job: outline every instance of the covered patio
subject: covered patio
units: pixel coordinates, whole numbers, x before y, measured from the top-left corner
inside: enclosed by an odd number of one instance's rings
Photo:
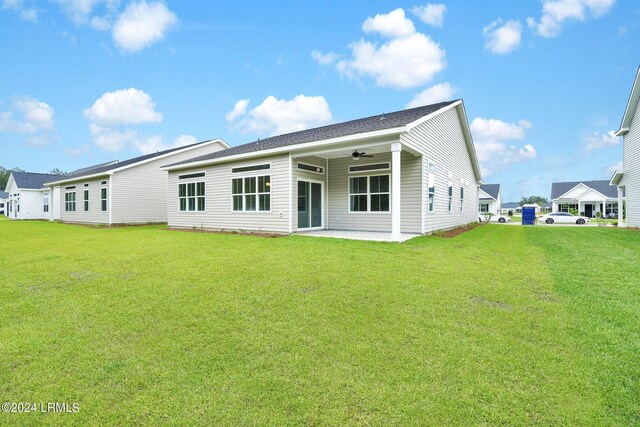
[[[420,234],[404,233],[400,233],[399,238],[392,235],[392,233],[383,232],[361,231],[339,230],[332,230],[329,229],[325,230],[299,231],[295,234],[314,237],[323,237],[356,240],[391,242],[403,242],[414,238],[420,236]]]

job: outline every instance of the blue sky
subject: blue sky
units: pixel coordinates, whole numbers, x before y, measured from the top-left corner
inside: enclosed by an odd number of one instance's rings
[[[171,146],[218,137],[235,146],[265,136],[402,109],[408,106],[463,97],[486,182],[500,182],[507,201],[534,194],[549,196],[551,181],[608,178],[622,156],[621,142],[610,133],[618,128],[640,60],[640,4],[635,1],[598,0],[390,2],[177,2],[98,0],[0,0],[0,165],[44,173],[54,168],[71,170],[108,160],[122,159]]]

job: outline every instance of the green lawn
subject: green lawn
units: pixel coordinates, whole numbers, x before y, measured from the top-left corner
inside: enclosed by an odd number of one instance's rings
[[[33,414],[0,413],[0,424],[155,425],[163,424],[200,425],[396,425],[417,424],[440,425],[640,425],[640,231],[610,228],[482,226],[454,238],[422,237],[400,245],[295,236],[275,238],[169,231],[160,226],[98,229],[44,222],[2,222],[0,226],[0,398],[4,402],[78,402],[80,412]]]

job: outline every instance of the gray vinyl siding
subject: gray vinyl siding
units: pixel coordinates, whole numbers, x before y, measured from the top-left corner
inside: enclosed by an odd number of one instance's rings
[[[382,171],[372,171],[364,173],[349,173],[348,167],[355,164],[350,157],[329,160],[328,189],[328,219],[327,224],[329,229],[346,230],[391,232],[391,212],[349,212],[349,192],[348,188],[350,176],[359,176],[387,174],[391,176],[391,169]],[[416,157],[407,152],[401,152],[401,231],[411,233],[421,233],[420,209],[421,197],[421,180],[420,173],[422,161],[420,157]],[[370,163],[391,162],[391,153],[381,153],[372,158],[359,161],[357,165],[364,165]]]
[[[113,177],[111,202],[113,206],[112,223],[117,224],[126,223],[130,224],[141,223],[167,223],[167,172],[161,169],[161,166],[182,161],[219,150],[221,146],[216,143],[192,149],[125,169],[114,173]]]
[[[623,140],[624,147],[623,154],[623,177],[620,184],[626,186],[627,226],[632,227],[640,227],[640,103],[638,103],[628,133],[624,135]]]
[[[307,157],[293,158],[292,163],[293,185],[292,184],[293,200],[292,212],[293,228],[294,231],[298,229],[298,211],[297,207],[298,193],[298,180],[309,180],[323,183],[323,188],[324,198],[322,202],[323,210],[323,221],[326,229],[327,223],[327,216],[328,212],[327,208],[327,191],[326,180],[328,163],[327,159],[314,156],[312,157]],[[321,174],[303,170],[298,170],[297,165],[298,162],[324,168],[324,174]]]
[[[109,176],[105,177],[61,185],[59,198],[60,216],[61,221],[65,222],[82,223],[109,224],[109,205],[106,212],[101,210],[101,188],[108,188]],[[75,212],[69,212],[65,211],[65,193],[76,191],[76,208]],[[89,210],[84,212],[84,191],[89,189]],[[65,189],[74,185],[76,189]],[[104,181],[108,183],[105,185],[100,184]],[[88,187],[83,186],[88,183]]]
[[[289,229],[289,216],[290,174],[289,154],[212,165],[201,168],[195,168],[169,172],[168,224],[172,227],[183,228],[200,228],[216,230],[231,230],[287,233]],[[233,212],[232,207],[232,177],[271,175],[271,212]],[[205,212],[179,212],[178,183],[203,181],[205,182],[206,205]],[[271,169],[241,173],[232,173],[231,168],[258,164],[271,163]],[[180,180],[178,176],[202,171],[206,173],[205,177],[184,180]]]
[[[457,108],[453,108],[415,127],[409,132],[401,136],[401,142],[423,153],[425,165],[423,169],[424,191],[425,232],[429,233],[437,230],[450,228],[478,221],[478,191],[477,180],[473,170],[471,158],[468,151]],[[427,179],[429,172],[434,173],[436,186],[435,195],[434,212],[428,212]],[[448,211],[448,182],[452,184],[453,192],[452,211]],[[460,187],[464,187],[464,200],[463,211],[460,212]],[[435,163],[435,170],[431,171],[427,170],[427,162]],[[461,179],[467,183],[461,185]],[[452,177],[448,178],[451,171]]]

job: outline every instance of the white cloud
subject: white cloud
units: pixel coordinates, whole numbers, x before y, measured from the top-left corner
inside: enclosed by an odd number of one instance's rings
[[[603,175],[608,178],[612,177],[614,173],[621,171],[623,171],[623,161],[619,161],[603,169]]]
[[[517,48],[520,44],[521,40],[522,26],[519,21],[509,21],[505,22],[500,18],[483,28],[483,33],[486,41],[485,44],[485,48],[495,54],[502,55],[508,54]]]
[[[340,56],[333,52],[329,52],[324,54],[318,50],[314,50],[311,54],[312,58],[321,65],[329,65],[334,63]]]
[[[526,134],[526,130],[531,128],[532,124],[528,121],[522,120],[517,123],[509,123],[496,119],[475,118],[471,124],[471,130],[474,140],[477,154],[483,176],[488,176],[496,173],[516,163],[523,161],[530,160],[536,157],[537,153],[535,147],[529,143],[521,147],[513,145],[508,145],[502,141],[525,139]]]
[[[39,22],[38,9],[29,8],[28,9],[24,9],[19,12],[19,15],[23,20],[35,23]]]
[[[2,0],[2,9],[7,10],[11,10],[17,13],[20,18],[26,21],[37,23],[39,19],[39,11],[34,8],[25,8],[23,0]]]
[[[109,15],[101,17],[97,16],[92,17],[91,21],[90,22],[90,26],[94,29],[100,31],[107,31],[111,29],[112,27],[112,19]]]
[[[128,129],[122,130],[100,126],[94,123],[90,123],[90,130],[95,144],[104,151],[113,152],[120,151],[125,148],[126,145],[135,141],[139,137],[136,131]]]
[[[404,10],[400,8],[398,8],[387,14],[377,14],[374,18],[370,17],[365,20],[362,26],[362,30],[367,33],[372,33],[376,32],[385,37],[393,38],[409,36],[416,32],[413,22],[406,18]]]
[[[615,0],[543,0],[542,14],[540,20],[538,21],[531,17],[527,18],[527,22],[530,28],[538,35],[548,38],[556,37],[561,33],[563,23],[570,20],[585,21],[589,14],[595,18],[599,17],[607,13],[615,3]]]
[[[590,151],[592,150],[614,146],[619,143],[619,138],[615,135],[615,131],[611,130],[604,134],[598,132],[594,132],[585,138],[586,149]]]
[[[225,115],[225,119],[229,122],[231,122],[235,120],[239,117],[245,114],[250,100],[248,99],[242,99],[237,101],[232,111],[231,111]]]
[[[144,0],[129,4],[122,14],[119,17],[113,29],[113,39],[116,45],[126,52],[137,52],[159,41],[163,40],[167,31],[177,24],[177,17],[173,12],[169,10],[165,4],[158,2],[154,2],[148,3]]]
[[[441,102],[451,100],[456,90],[447,82],[434,85],[424,90],[418,94],[407,104],[406,108],[412,108]]]
[[[328,104],[323,96],[312,96],[298,95],[290,100],[277,99],[273,96],[269,96],[259,105],[250,111],[246,111],[248,100],[238,101],[231,112],[227,114],[227,119],[230,123],[235,121],[234,126],[244,133],[250,133],[274,135],[288,133],[331,123],[332,115]],[[241,114],[233,114],[241,101],[247,101],[246,105],[241,104],[237,111],[245,111]]]
[[[0,132],[15,133],[27,136],[26,143],[29,145],[37,146],[46,144],[50,142],[51,132],[55,130],[54,110],[51,106],[34,98],[26,96],[24,97],[17,97],[13,99],[10,111],[0,112]]]
[[[55,0],[63,10],[70,20],[77,24],[81,24],[86,23],[88,16],[91,12],[94,7],[100,0]]]
[[[335,53],[323,54],[317,50],[312,53],[312,57],[319,63],[323,65],[334,64],[340,74],[352,79],[367,77],[373,79],[378,86],[404,89],[422,86],[428,83],[441,71],[446,67],[445,51],[427,35],[416,32],[412,21],[406,18],[404,10],[397,9],[387,14],[379,14],[364,21],[362,28],[365,32],[374,32],[390,39],[382,43],[361,39],[350,44],[351,54],[349,58],[338,60],[339,56]]]
[[[163,118],[161,114],[155,111],[155,104],[149,95],[143,91],[135,88],[130,88],[111,92],[106,92],[100,98],[96,100],[92,106],[84,111],[85,117],[98,124],[103,125],[108,125],[135,124],[161,122]]]
[[[352,52],[352,59],[339,61],[336,66],[340,72],[350,78],[356,78],[363,75],[373,78],[378,86],[400,88],[410,88],[423,85],[432,80],[435,75],[445,68],[445,51],[429,37],[420,33],[416,33],[408,37],[394,39],[379,46],[369,41],[361,40],[350,45]]]
[[[417,6],[412,8],[412,12],[423,22],[429,25],[436,27],[442,27],[444,23],[444,16],[447,9],[445,4],[433,4],[429,3],[424,6]]]

